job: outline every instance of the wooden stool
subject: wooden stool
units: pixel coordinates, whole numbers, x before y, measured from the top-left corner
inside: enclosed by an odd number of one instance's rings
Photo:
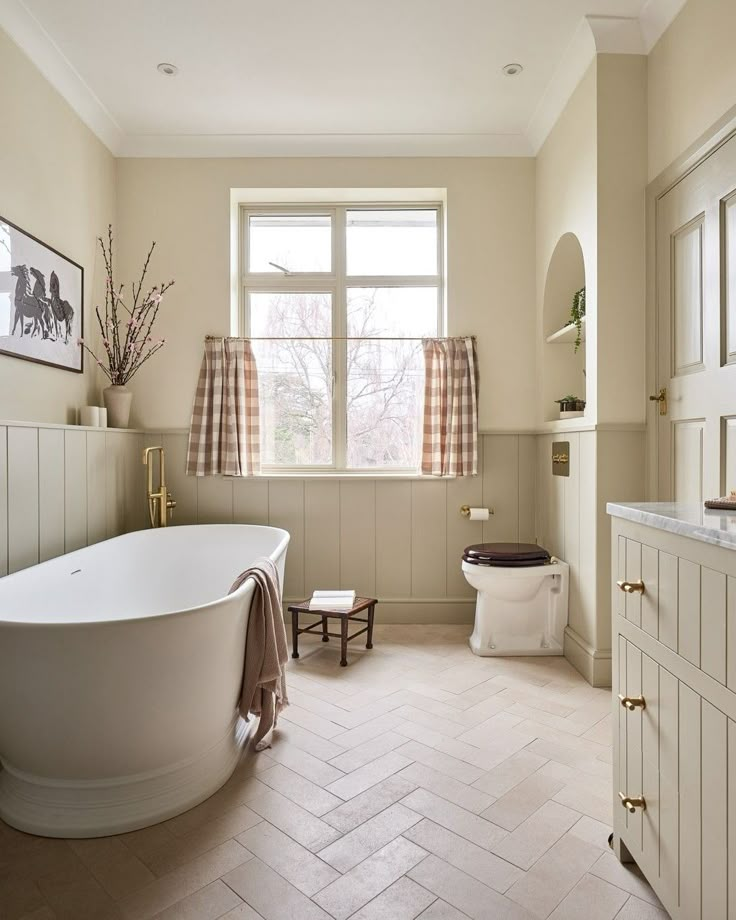
[[[292,658],[299,658],[298,647],[298,635],[311,632],[321,627],[323,642],[328,642],[330,636],[341,639],[341,655],[340,666],[347,667],[347,643],[366,632],[366,648],[371,650],[375,607],[378,600],[374,598],[356,597],[355,603],[352,608],[342,610],[333,608],[310,609],[310,603],[309,599],[298,604],[289,606],[288,610],[292,615],[292,633],[293,645]],[[299,615],[304,613],[319,616],[321,619],[301,629],[298,624]],[[340,620],[340,633],[329,632],[327,626],[327,618],[335,618]],[[368,625],[348,636],[348,623],[351,619]],[[360,618],[355,615],[367,610],[367,618]]]

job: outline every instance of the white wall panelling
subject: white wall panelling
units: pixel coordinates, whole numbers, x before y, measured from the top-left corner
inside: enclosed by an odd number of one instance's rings
[[[0,427],[0,574],[12,572],[84,546],[142,526],[143,470],[141,459],[142,435],[134,432],[9,423]]]

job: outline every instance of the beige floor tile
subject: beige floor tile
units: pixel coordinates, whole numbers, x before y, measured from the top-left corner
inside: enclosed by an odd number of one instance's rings
[[[414,920],[432,903],[436,900],[435,896],[408,878],[402,877],[386,889],[352,916],[351,920]]]
[[[251,803],[251,807],[258,814],[302,845],[314,852],[325,847],[340,835],[334,828],[275,791],[271,790]]]
[[[150,884],[145,888],[119,902],[123,916],[129,920],[146,920],[214,881],[241,864],[253,858],[251,854],[236,841],[231,840],[209,851]]]
[[[538,773],[534,773],[515,786],[482,813],[483,817],[510,831],[514,830],[540,807],[564,787],[564,783],[557,779]]]
[[[440,732],[421,724],[405,720],[395,727],[394,731],[404,736],[404,741],[411,740],[419,743],[428,747],[437,749],[442,746],[445,741],[452,740]]]
[[[145,862],[146,857],[174,841],[175,837],[165,824],[158,824],[147,828],[121,835],[118,839],[132,852]]]
[[[247,904],[244,903],[230,911],[222,916],[219,920],[263,920],[262,915],[257,912]]]
[[[587,872],[599,856],[599,849],[567,833],[551,847],[532,867],[528,872],[524,873],[506,893],[508,897],[522,905],[534,915],[544,920],[569,893]]]
[[[405,737],[391,730],[375,738],[370,739],[338,756],[331,762],[331,766],[342,772],[350,772],[373,761],[379,757],[396,749],[407,742]],[[340,778],[337,775],[334,779]]]
[[[328,792],[320,786],[294,772],[281,764],[278,764],[259,775],[259,780],[270,787],[296,803],[314,815],[320,816],[341,804],[343,800]]]
[[[646,881],[638,867],[634,864],[622,864],[609,848],[599,858],[590,870],[591,874],[606,881],[643,900],[648,901],[656,906],[661,908],[661,904],[657,896]]]
[[[441,717],[410,705],[406,705],[396,709],[395,714],[403,719],[428,728],[446,736],[453,738],[467,730],[464,724],[446,717]]]
[[[506,733],[498,733],[492,739],[488,739],[485,747],[480,747],[459,738],[454,739],[444,738],[437,744],[437,749],[472,765],[485,773],[489,771],[520,750],[528,743],[529,739],[522,738],[510,731]]]
[[[423,764],[414,763],[400,772],[399,776],[463,808],[476,814],[480,814],[494,802],[494,798],[481,790],[468,785],[439,772]]]
[[[473,920],[528,920],[532,916],[521,907],[479,881],[463,872],[441,859],[431,855],[408,873],[410,878],[437,895]]]
[[[329,915],[281,876],[258,859],[254,859],[223,876],[223,881],[232,889],[265,920],[330,920]]]
[[[613,920],[627,900],[627,894],[621,890],[594,876],[586,875],[565,898],[550,916],[550,920]]]
[[[516,867],[479,846],[427,819],[421,822],[404,833],[408,839],[469,875],[503,894],[523,873]]]
[[[411,783],[397,775],[393,775],[323,816],[323,820],[343,833],[348,833],[361,824],[410,793],[416,788],[415,784]]]
[[[418,789],[402,800],[402,804],[434,822],[485,849],[495,848],[503,839],[507,832],[489,821],[453,804],[442,798],[424,789]]]
[[[174,839],[172,843],[147,856],[144,861],[154,874],[159,877],[163,876],[200,855],[229,840],[238,834],[261,822],[262,818],[246,806],[239,806],[228,811],[211,821],[180,837]]]
[[[313,897],[335,920],[344,920],[371,900],[419,863],[427,856],[425,851],[404,838],[398,838],[379,850]]]
[[[605,798],[586,789],[577,781],[563,786],[553,797],[555,801],[572,808],[602,823],[612,825],[613,819],[613,804],[610,795]]]
[[[410,764],[410,760],[395,751],[392,751],[349,773],[327,786],[328,791],[344,800],[352,798],[404,768]]]
[[[117,920],[121,915],[118,906],[86,867],[82,866],[73,871],[60,870],[38,880],[38,885],[46,901],[60,920]]]
[[[287,722],[293,723],[309,731],[318,736],[328,740],[345,731],[343,726],[292,703],[282,711],[280,718]]]
[[[572,826],[568,834],[575,836],[582,840],[595,846],[600,850],[605,851],[609,850],[608,839],[611,832],[611,826],[597,821],[587,816],[583,816],[576,824]]]
[[[288,720],[280,720],[277,731],[278,736],[290,744],[307,752],[324,761],[328,761],[343,752],[346,748],[333,741],[325,739]]]
[[[523,869],[527,870],[562,836],[574,825],[579,818],[579,814],[554,802],[547,802],[517,828],[493,847],[493,852]]]
[[[284,741],[277,735],[272,746],[269,750],[270,755],[276,762],[280,763],[309,780],[320,785],[325,786],[339,778],[343,771],[333,765],[327,763],[319,758]]]
[[[411,741],[396,750],[410,760],[421,763],[437,771],[467,784],[473,783],[481,777],[485,771],[469,764],[460,759],[417,742]]]
[[[304,894],[310,896],[335,880],[340,875],[337,871],[285,834],[265,821],[250,830],[238,836],[238,842]]]
[[[56,916],[49,906],[45,905],[22,915],[18,920],[56,920]],[[0,914],[3,917],[7,920],[11,920],[12,915]]]
[[[421,816],[398,803],[389,807],[319,852],[319,857],[343,874],[363,860],[406,831],[421,820]]]
[[[404,721],[392,712],[380,716],[358,727],[346,731],[335,737],[334,742],[344,748],[354,748],[393,729],[397,725]]]
[[[437,899],[432,905],[419,916],[418,920],[467,920],[468,915],[459,911],[443,900]]]
[[[218,880],[197,891],[158,914],[155,920],[217,920],[233,909],[242,904],[242,900],[223,882]]]
[[[483,791],[497,799],[504,795],[529,776],[534,773],[547,762],[546,758],[523,749],[507,758],[497,766],[485,773],[473,783],[474,787]]]
[[[110,896],[116,901],[142,888],[155,879],[150,869],[123,844],[118,837],[101,838],[70,841],[70,846]]]
[[[3,873],[0,877],[0,917],[9,920],[17,920],[28,913],[44,904],[43,896],[36,882],[27,878],[19,878]]]
[[[669,916],[664,910],[657,907],[647,901],[642,900],[632,895],[626,902],[621,910],[616,916],[616,920],[669,920]]]

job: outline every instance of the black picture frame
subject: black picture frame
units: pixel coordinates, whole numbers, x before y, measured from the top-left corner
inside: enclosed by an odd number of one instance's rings
[[[0,354],[80,374],[84,373],[84,350],[78,342],[84,336],[84,267],[6,218],[0,216]]]

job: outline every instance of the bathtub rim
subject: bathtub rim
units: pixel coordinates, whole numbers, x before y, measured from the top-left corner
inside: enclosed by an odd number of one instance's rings
[[[205,611],[219,604],[241,600],[245,594],[253,588],[253,579],[249,577],[236,591],[224,594],[203,604],[189,607],[179,607],[143,616],[129,616],[110,619],[75,620],[68,621],[24,620],[5,620],[0,613],[0,629],[17,627],[26,628],[32,627],[57,629],[73,627],[99,627],[156,620],[177,615]],[[290,533],[282,528],[269,525],[237,523],[229,523],[209,524],[170,525],[174,530],[221,528],[243,528],[266,530],[280,534],[281,538],[276,548],[269,553],[263,553],[259,556],[269,558],[275,563],[288,549],[291,538]],[[5,581],[19,575],[26,576],[38,567],[55,563],[67,556],[143,533],[159,532],[165,528],[145,528],[140,530],[118,535],[88,546],[43,561],[0,578],[0,597],[2,593],[2,586]],[[278,587],[283,597],[283,583]]]

